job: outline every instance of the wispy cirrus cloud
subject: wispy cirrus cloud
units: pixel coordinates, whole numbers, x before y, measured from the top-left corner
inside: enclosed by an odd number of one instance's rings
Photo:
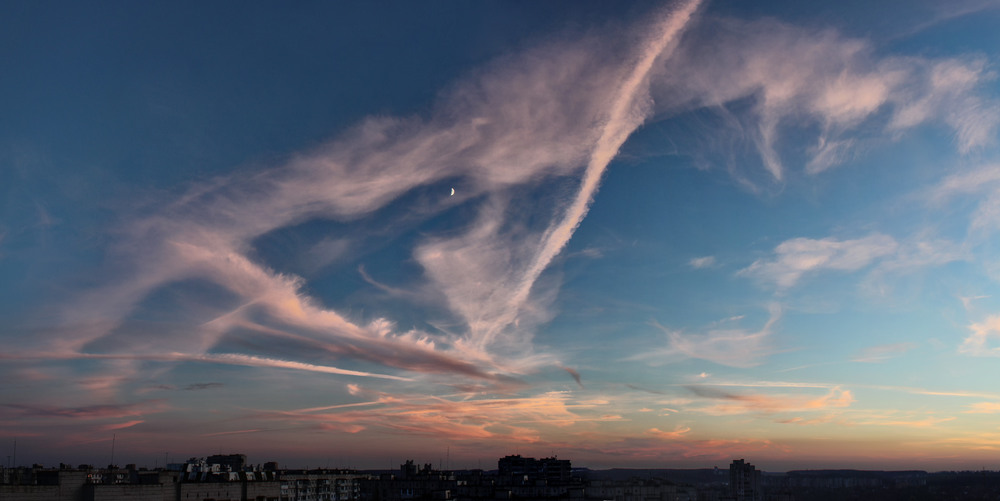
[[[698,408],[692,408],[688,410],[713,415],[728,415],[752,413],[770,414],[784,412],[817,411],[849,407],[855,400],[851,391],[836,387],[830,388],[826,394],[818,397],[813,396],[778,394],[748,393],[740,393],[724,390],[715,385],[689,385],[688,390],[700,397],[722,402]]]
[[[686,437],[673,437],[669,435],[659,436],[651,430],[644,435],[638,436],[627,436],[613,442],[586,446],[576,445],[577,454],[592,457],[596,460],[602,457],[627,458],[639,465],[668,462],[675,464],[689,464],[690,460],[709,461],[713,462],[727,460],[733,456],[753,456],[757,457],[770,451],[783,451],[785,447],[770,440],[750,437],[717,439],[695,438],[693,433]]]
[[[562,369],[568,373],[574,380],[580,388],[584,388],[581,376],[579,372],[572,368],[568,367],[562,367]]]
[[[225,387],[224,383],[210,382],[208,383],[196,383],[185,386],[182,390],[189,391],[198,391],[207,390]]]
[[[727,329],[713,328],[701,333],[688,333],[678,330],[669,329],[659,324],[653,324],[667,335],[667,344],[665,348],[648,350],[627,359],[629,360],[642,360],[655,365],[660,365],[679,358],[694,358],[734,367],[751,367],[760,363],[762,359],[772,352],[772,348],[769,344],[769,338],[775,325],[781,318],[781,307],[775,303],[769,307],[770,318],[760,330],[754,331],[733,328]]]
[[[500,333],[520,323],[523,308],[541,273],[566,244],[586,214],[606,168],[628,136],[643,122],[649,111],[646,99],[649,82],[655,63],[676,46],[678,37],[699,5],[699,1],[686,1],[662,20],[647,39],[631,69],[610,98],[604,125],[599,128],[592,147],[586,153],[586,166],[578,192],[542,232],[511,232],[505,229],[507,205],[495,198],[481,214],[473,230],[459,237],[433,241],[417,249],[417,258],[448,298],[452,308],[466,320],[470,330],[466,348],[477,352],[497,341]],[[516,332],[507,332],[505,343],[524,343]]]
[[[105,431],[109,431],[125,429],[141,424],[145,422],[145,420],[132,420],[127,422],[105,425],[100,428]]]
[[[928,192],[927,197],[931,203],[939,206],[958,197],[968,201],[968,196],[973,196],[976,201],[974,209],[969,216],[969,228],[972,238],[986,236],[1000,230],[1000,164],[989,163],[948,176],[942,180]]]
[[[287,411],[261,411],[250,418],[283,423],[283,426],[316,426],[325,430],[355,433],[365,430],[413,434],[435,437],[447,436],[456,440],[472,440],[534,442],[541,441],[542,430],[567,427],[582,422],[597,420],[617,420],[614,416],[601,414],[590,416],[580,412],[598,410],[606,406],[606,401],[573,401],[568,392],[551,392],[515,398],[477,398],[467,394],[447,396],[423,396],[389,393],[357,388],[354,394],[371,400],[354,404],[329,406]]]
[[[934,236],[932,232],[925,230],[901,240],[879,233],[873,233],[865,237],[854,239],[840,239],[833,237],[817,239],[799,237],[787,240],[775,247],[770,257],[758,259],[745,268],[738,271],[737,276],[752,278],[761,283],[773,286],[780,295],[811,277],[830,272],[851,273],[867,270],[867,274],[859,284],[863,289],[876,295],[885,295],[890,279],[953,262],[969,260],[972,256],[966,244]]]
[[[886,57],[878,55],[868,41],[842,35],[834,30],[815,30],[792,26],[773,19],[750,21],[714,18],[701,23],[669,63],[671,75],[657,83],[655,96],[661,98],[660,109],[672,111],[712,107],[726,114],[735,125],[733,133],[753,145],[774,181],[784,179],[786,168],[778,148],[784,125],[815,125],[820,130],[803,168],[809,173],[815,174],[850,160],[875,127],[888,137],[925,123],[945,123],[954,131],[957,149],[963,153],[992,143],[1000,118],[995,101],[986,96],[982,88],[996,77],[983,58],[954,58]],[[727,106],[752,97],[753,107],[749,113],[733,113]],[[858,126],[871,123],[877,125],[863,128]]]
[[[688,435],[692,428],[686,426],[678,425],[671,431],[663,431],[657,428],[652,428],[647,432],[659,439],[668,440],[675,440],[683,438]]]
[[[990,298],[992,296],[984,295],[980,295],[976,296],[962,296],[958,297],[959,301],[962,303],[964,311],[969,312],[973,310],[975,306],[975,304],[978,300]]]
[[[737,273],[784,293],[814,277],[865,273],[876,278],[966,257],[970,249],[928,232],[908,238],[891,223],[914,221],[904,209],[887,217],[863,204],[881,190],[898,168],[830,170],[907,134],[946,131],[959,154],[976,155],[995,140],[997,124],[991,64],[985,57],[886,57],[900,46],[879,47],[833,30],[796,27],[778,20],[701,19],[699,0],[675,0],[663,12],[633,11],[635,23],[546,36],[546,41],[474,69],[408,116],[375,115],[309,150],[193,183],[172,193],[136,194],[137,203],[113,202],[118,215],[85,221],[87,233],[110,219],[106,233],[90,237],[79,263],[103,262],[95,273],[78,268],[33,323],[48,323],[0,354],[4,374],[24,373],[3,412],[19,422],[41,421],[96,431],[173,434],[174,418],[218,401],[217,410],[186,422],[205,424],[190,442],[237,440],[247,433],[268,440],[387,442],[403,448],[451,437],[465,446],[527,444],[548,455],[551,444],[644,459],[721,457],[778,446],[732,423],[816,425],[835,422],[877,388],[851,384],[851,376],[838,384],[718,380],[763,376],[786,342],[815,320],[814,294],[795,303],[791,320],[775,305],[768,314],[729,317],[735,304],[755,304],[740,279],[722,295],[702,296],[720,283],[693,283],[704,270],[732,266],[732,241],[770,242]],[[689,199],[666,197],[662,215],[635,203],[634,223],[613,229],[616,246],[584,241],[583,250],[565,254],[589,214],[607,176],[613,202],[646,195],[638,178],[666,165],[703,164],[699,155],[728,155],[731,173],[751,188],[774,186],[776,204],[747,211],[728,185],[684,176],[670,181],[699,183]],[[680,150],[701,124],[707,141],[729,144],[609,176],[613,160],[632,134],[653,119],[676,119],[683,133],[663,138]],[[869,217],[857,232],[811,233],[775,237],[753,233],[791,228],[765,220],[816,202],[805,214],[832,217],[823,201],[870,180],[857,204],[839,201],[836,207]],[[662,320],[651,330],[635,332],[635,308],[601,303],[601,314],[572,315],[541,328],[597,288],[612,296],[620,285],[643,299],[615,298]],[[838,338],[819,375],[858,366],[849,360],[874,362],[907,352],[907,344],[860,347]],[[588,355],[622,332],[617,350],[651,348],[627,360],[663,366],[612,371]],[[964,193],[995,195],[1000,174],[984,171],[946,180],[949,201]],[[747,221],[726,235],[692,224],[655,224],[682,203],[700,204],[689,215],[700,221]],[[945,398],[962,405],[994,398],[956,389],[961,383],[940,381],[945,391],[898,389],[922,402]],[[170,399],[169,416],[110,412],[151,395]],[[1000,228],[1000,202],[981,203],[971,228],[981,236]],[[856,418],[858,422],[934,424],[947,417],[919,413]],[[25,237],[0,228],[0,257],[13,245],[26,253]],[[304,388],[262,405],[259,393],[292,386]],[[653,149],[658,126],[646,128],[635,150]],[[66,381],[44,404],[31,390]],[[649,259],[672,261],[688,271],[641,265]],[[302,128],[292,128],[274,145],[291,144]],[[564,274],[574,294],[558,297]],[[994,332],[976,349],[991,354]],[[57,210],[50,219],[39,204],[40,219],[66,220]],[[339,393],[330,380],[355,382]],[[796,330],[779,336],[783,317]],[[64,300],[77,287],[87,288],[71,302]],[[989,292],[972,286],[961,293]]]
[[[63,309],[59,322],[73,331],[41,337],[45,349],[55,353],[187,353],[194,358],[222,345],[239,346],[242,332],[289,341],[286,361],[268,354],[242,353],[244,365],[294,366],[362,377],[378,372],[337,370],[333,360],[351,359],[404,371],[462,375],[491,381],[499,373],[518,373],[555,361],[552,355],[532,352],[531,327],[546,320],[554,286],[539,279],[585,217],[607,166],[629,135],[655,111],[716,107],[747,96],[757,96],[755,143],[775,179],[783,169],[774,147],[781,123],[801,110],[824,126],[810,170],[820,171],[850,152],[853,139],[845,132],[891,102],[897,112],[891,126],[899,131],[955,111],[990,105],[975,92],[990,75],[976,60],[893,60],[875,57],[866,43],[828,31],[819,34],[771,21],[711,20],[678,46],[700,3],[686,0],[661,13],[626,59],[597,37],[552,42],[493,63],[455,84],[424,117],[371,117],[329,143],[273,169],[237,173],[194,186],[181,197],[123,222],[102,285]],[[310,220],[363,221],[403,196],[445,182],[458,186],[457,195],[427,202],[405,216],[415,222],[466,203],[476,215],[469,224],[418,241],[412,252],[427,281],[425,288],[442,299],[464,329],[444,334],[416,328],[399,330],[390,319],[350,316],[309,296],[306,279],[268,265],[254,249],[256,239]],[[758,261],[742,272],[788,287],[806,273],[823,268],[851,269],[875,258],[862,255],[891,244],[875,235],[856,241],[802,240],[783,243],[774,261]],[[182,325],[177,336],[148,335],[127,327],[139,301],[175,283],[195,280],[213,283],[231,296],[215,305],[214,316]],[[726,339],[746,347],[760,342],[767,334],[716,330],[703,339],[675,333],[671,338],[673,352],[739,365],[748,363],[720,352]],[[552,202],[538,224],[522,225],[511,208],[520,203],[519,192],[555,180],[577,183],[573,195]],[[302,257],[306,270],[322,268],[351,249],[353,240],[332,233],[311,246]],[[964,149],[981,145],[994,123],[964,112],[949,119]],[[691,267],[711,266],[712,256],[692,259]],[[703,34],[718,27],[721,35],[706,45]],[[235,356],[202,358],[233,363]],[[909,108],[896,97],[907,94]]]
[[[975,356],[1000,356],[1000,343],[995,342],[1000,339],[1000,315],[991,315],[982,321],[970,324],[968,328],[972,331],[963,341],[958,349],[959,353]]]
[[[955,420],[956,418],[952,416],[946,417],[936,417],[932,416],[920,417],[915,417],[885,416],[887,417],[864,418],[849,422],[850,424],[857,425],[868,425],[913,428],[933,428],[940,424]]]
[[[956,195],[973,194],[986,189],[995,188],[1000,181],[1000,164],[987,164],[959,173],[948,176],[938,183],[930,193],[931,200],[939,202]]]
[[[218,353],[196,354],[174,352],[170,353],[136,353],[90,354],[23,352],[9,355],[9,359],[28,360],[93,360],[113,362],[193,362],[263,368],[286,369],[329,374],[333,374],[404,381],[409,381],[412,379],[399,376],[348,370],[330,366],[313,364],[296,361],[235,353]],[[89,378],[81,382],[82,387],[112,387],[129,378],[118,376]],[[195,390],[212,388],[221,383],[209,383],[202,385],[188,385],[184,390]],[[167,386],[163,389],[171,389],[174,387]]]
[[[690,259],[688,263],[690,267],[697,269],[707,268],[715,265],[716,260],[714,256],[704,256]]]
[[[873,346],[864,349],[851,359],[855,362],[881,362],[901,355],[917,347],[914,343],[906,342],[901,343],[897,343]]]
[[[137,360],[156,353],[177,353],[177,358],[249,366],[283,367],[359,376],[396,377],[331,367],[332,359],[350,359],[418,373],[455,374],[485,380],[506,381],[504,373],[519,373],[553,361],[550,355],[532,353],[531,326],[549,317],[544,308],[548,288],[538,278],[564,247],[588,211],[606,168],[626,139],[650,115],[649,80],[659,75],[661,61],[668,59],[701,2],[686,0],[657,14],[626,59],[596,35],[551,42],[491,64],[452,86],[426,117],[372,117],[317,150],[296,156],[283,166],[256,172],[240,172],[194,186],[180,198],[128,219],[115,232],[118,237],[103,283],[64,308],[58,321],[73,328],[70,336],[55,332],[40,338],[39,349],[56,354],[131,354]],[[398,330],[390,319],[378,318],[365,322],[328,307],[307,293],[306,279],[272,267],[255,251],[255,242],[274,231],[316,219],[350,223],[365,220],[403,196],[447,181],[458,188],[455,196],[432,199],[404,216],[406,221],[419,221],[466,203],[477,216],[471,224],[419,240],[412,254],[424,271],[428,290],[440,296],[465,329],[445,334],[415,329]],[[177,335],[166,336],[129,326],[139,302],[175,284],[194,281],[224,289],[214,304],[198,306],[212,313],[206,318],[180,323]],[[554,180],[579,184],[571,197],[549,201],[539,225],[521,225],[510,209],[520,192]],[[309,248],[301,260],[308,271],[322,268],[345,253],[352,243],[334,233]],[[282,339],[285,358],[265,353],[208,354],[222,346],[248,347],[247,337]]]
[[[244,434],[257,433],[266,430],[258,429],[247,429],[243,430],[235,430],[231,431],[208,433],[200,436],[207,437],[213,437],[233,435],[240,435]]]
[[[61,418],[87,420],[141,416],[147,414],[161,411],[164,407],[164,401],[154,400],[130,404],[112,404],[92,405],[77,407],[63,407],[40,405],[6,404],[2,406],[22,416],[38,418]]]
[[[921,88],[911,89],[903,95],[889,127],[895,129],[905,129],[939,116],[954,129],[959,150],[964,153],[976,147],[984,146],[994,141],[993,134],[1000,120],[1000,107],[997,103],[976,95],[972,92],[979,86],[996,78],[995,74],[987,69],[987,60],[980,58],[966,58],[927,62],[919,68],[925,77],[919,80]]]
[[[894,254],[899,246],[896,240],[889,236],[876,233],[863,238],[851,240],[795,238],[781,243],[774,250],[774,258],[756,260],[749,266],[739,271],[737,275],[750,277],[772,283],[781,290],[794,286],[805,275],[827,270],[842,271],[856,271],[871,264],[877,259]]]
[[[978,402],[967,406],[970,408],[964,413],[979,414],[991,414],[1000,413],[1000,402]]]
[[[970,258],[969,250],[963,242],[956,242],[942,238],[938,238],[927,232],[920,232],[905,239],[900,242],[898,251],[893,256],[888,256],[880,261],[873,273],[879,275],[899,274],[941,265],[952,262],[966,260]]]

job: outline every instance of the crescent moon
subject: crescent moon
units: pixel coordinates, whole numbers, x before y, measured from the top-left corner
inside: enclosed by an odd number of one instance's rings
[[[451,188],[450,195],[448,196],[453,196],[455,193],[455,189],[453,188]]]

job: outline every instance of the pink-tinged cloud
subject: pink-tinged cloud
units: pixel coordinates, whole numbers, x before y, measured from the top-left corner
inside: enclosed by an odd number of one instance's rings
[[[1000,356],[1000,315],[991,315],[981,322],[973,323],[968,328],[973,332],[964,339],[958,350],[961,353],[974,356]]]
[[[869,425],[912,428],[932,428],[938,426],[939,424],[955,420],[955,417],[946,417],[940,418],[929,416],[922,418],[900,419],[886,418],[888,419],[864,419],[854,422],[854,424],[861,425]]]
[[[796,417],[775,420],[775,422],[782,424],[792,424],[805,426],[829,423],[834,420],[837,416],[836,414],[830,414],[828,415],[810,418]]]
[[[924,195],[935,209],[948,201],[956,199],[975,200],[975,207],[969,216],[969,236],[965,245],[980,243],[988,239],[1000,229],[1000,164],[988,163],[946,177]],[[990,269],[991,275],[996,276],[996,272]]]
[[[287,369],[300,371],[404,381],[412,381],[412,379],[400,376],[342,369],[335,367],[267,357],[230,353],[193,354],[187,353],[169,353],[149,354],[143,353],[127,354],[72,354],[22,353],[16,357],[22,360],[95,360],[117,362],[193,362],[265,368]],[[97,384],[93,384],[88,380],[84,380],[82,386],[89,388],[96,386],[103,388],[113,388],[126,378],[118,376],[99,380]],[[184,390],[190,391],[221,387],[222,383],[198,383],[186,386]]]
[[[982,414],[991,414],[1000,413],[1000,402],[978,402],[973,404],[969,405],[969,410],[965,411],[965,413]]]
[[[977,194],[996,190],[1000,185],[1000,164],[986,164],[973,169],[946,177],[928,193],[928,197],[931,202],[940,203],[957,196]]]
[[[781,307],[775,304],[770,306],[770,318],[759,331],[750,331],[743,329],[710,329],[702,333],[690,333],[669,329],[658,324],[653,324],[667,335],[667,344],[665,348],[651,349],[630,357],[629,360],[640,360],[655,365],[660,365],[677,359],[688,358],[700,359],[733,367],[751,367],[757,365],[773,351],[768,342],[775,325],[780,319]]]
[[[580,374],[574,369],[569,367],[562,367],[562,369],[568,373],[574,380],[581,389],[584,388]]]
[[[193,360],[200,360],[208,362],[256,367],[289,369],[332,374],[368,377],[405,381],[411,380],[404,377],[341,369],[334,367],[324,366],[284,360],[236,354],[212,354],[198,357],[192,357]]]
[[[703,107],[725,110],[728,104],[752,97],[753,111],[729,119],[735,123],[733,134],[749,134],[766,169],[774,180],[784,180],[786,165],[777,149],[784,127],[815,126],[819,131],[804,170],[812,175],[844,163],[856,155],[860,142],[874,130],[890,137],[927,122],[944,123],[954,131],[957,149],[963,153],[993,143],[1000,117],[996,103],[982,89],[994,78],[982,58],[880,57],[866,40],[848,38],[832,30],[812,30],[792,26],[775,20],[745,21],[730,19],[710,19],[699,25],[668,64],[669,74],[655,85],[654,97],[659,98],[658,108],[668,113]],[[715,135],[724,137],[724,131],[714,130]]]
[[[605,170],[624,142],[650,113],[648,82],[657,77],[699,5],[699,0],[686,0],[656,16],[626,59],[597,37],[550,43],[488,66],[455,84],[426,117],[367,119],[333,141],[273,169],[220,177],[193,187],[181,197],[122,225],[115,233],[121,238],[111,251],[105,285],[92,288],[58,314],[58,323],[75,328],[39,338],[37,349],[57,354],[136,355],[137,359],[160,353],[180,354],[175,358],[260,367],[279,367],[348,376],[407,379],[374,371],[347,371],[325,363],[327,358],[344,358],[422,374],[438,374],[500,387],[512,384],[513,376],[558,362],[552,354],[535,353],[530,340],[533,326],[550,318],[545,304],[553,299],[556,285],[539,283],[540,275],[563,249],[586,214]],[[448,232],[459,237],[426,237],[413,252],[427,279],[419,298],[443,303],[465,326],[457,332],[400,331],[389,318],[352,319],[309,296],[304,279],[262,263],[253,248],[256,238],[311,219],[358,222],[409,192],[447,179],[461,186],[456,193],[406,214],[406,222],[417,222],[460,204],[478,205],[479,219],[470,229]],[[162,289],[186,281],[207,281],[221,288],[231,297],[198,309],[214,313],[208,318],[180,319],[172,336],[133,326],[129,317],[139,302]],[[518,190],[556,179],[580,177],[579,190],[568,199],[553,201],[547,222],[522,232],[508,232],[511,198]],[[243,342],[234,333],[245,328],[262,338],[275,337],[290,354],[285,361],[266,353],[210,355],[221,347]],[[314,252],[341,254],[351,245],[342,235],[330,235]],[[108,380],[105,389],[111,391],[125,383]],[[142,367],[133,363],[126,374],[138,375]],[[387,292],[401,289],[369,280]],[[306,255],[320,268],[326,262]]]
[[[700,397],[721,402],[701,407],[689,407],[687,410],[712,415],[735,415],[752,413],[771,414],[785,412],[808,412],[849,407],[855,400],[851,391],[835,387],[831,389],[824,395],[818,397],[799,395],[750,393],[738,393],[726,391],[714,386],[702,386],[692,385],[687,387],[691,392]]]
[[[291,411],[261,411],[250,418],[280,423],[284,427],[299,427],[355,433],[365,430],[428,437],[448,437],[450,441],[528,442],[538,442],[546,430],[566,429],[579,423],[598,421],[604,422],[620,420],[621,416],[600,414],[593,417],[583,414],[608,408],[608,402],[572,401],[568,392],[552,392],[516,398],[475,398],[468,394],[446,397],[394,394],[359,389],[358,395],[372,397],[376,399],[352,404],[316,407]]]
[[[674,430],[668,432],[660,430],[657,428],[653,428],[648,431],[649,433],[657,438],[665,440],[675,440],[683,438],[691,431],[692,428],[678,425]]]
[[[772,283],[780,289],[786,289],[797,284],[804,275],[830,270],[846,272],[856,271],[871,264],[878,259],[892,255],[898,250],[898,243],[891,237],[880,234],[873,234],[863,238],[852,240],[838,240],[831,238],[818,239],[798,238],[785,241],[774,248],[774,258],[757,260],[748,267],[740,271],[738,275],[755,278]]]
[[[101,427],[102,430],[107,431],[117,430],[129,428],[145,422],[145,420],[132,420],[127,422],[105,425]]]
[[[242,430],[236,430],[203,434],[199,436],[208,437],[224,436],[233,435],[239,435],[256,433],[261,432],[266,430],[258,429],[246,429]]]
[[[633,64],[625,67],[622,80],[616,79],[608,94],[609,109],[596,109],[598,123],[602,124],[585,154],[586,164],[580,188],[572,199],[541,233],[505,234],[506,198],[493,198],[482,212],[472,231],[456,238],[431,241],[417,250],[417,258],[448,298],[450,306],[465,319],[471,334],[462,346],[470,356],[478,357],[504,333],[507,345],[523,344],[524,340],[508,327],[519,327],[522,320],[536,320],[527,304],[539,277],[556,255],[560,253],[587,213],[605,170],[629,135],[642,124],[649,112],[647,88],[655,63],[669,55],[700,1],[685,1],[658,22]]]
[[[576,455],[591,458],[592,462],[599,463],[613,457],[615,462],[628,461],[638,464],[677,463],[689,464],[693,461],[729,461],[733,456],[757,457],[770,451],[787,454],[787,448],[770,440],[750,438],[732,439],[708,439],[696,437],[690,432],[674,435],[667,431],[667,436],[658,436],[655,429],[640,436],[606,437],[583,435],[576,438],[575,443],[559,444],[550,444],[565,447]]]
[[[62,407],[38,405],[8,404],[0,405],[13,411],[18,415],[25,417],[45,418],[49,417],[88,420],[141,416],[152,413],[160,412],[164,407],[164,402],[160,400],[153,400],[132,404],[114,404],[92,405],[77,407]]]
[[[362,432],[366,429],[365,426],[353,423],[335,422],[328,422],[324,421],[317,424],[317,426],[320,430],[327,431],[345,433],[353,434]]]

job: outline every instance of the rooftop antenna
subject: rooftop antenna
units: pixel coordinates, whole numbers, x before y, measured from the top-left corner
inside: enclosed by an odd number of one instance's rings
[[[113,434],[113,438],[111,452],[111,459],[110,466],[114,467],[114,456],[115,448],[116,434]]]

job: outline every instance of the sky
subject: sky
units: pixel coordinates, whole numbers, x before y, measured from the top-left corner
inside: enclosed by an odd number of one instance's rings
[[[654,2],[5,2],[0,5],[0,296],[0,457],[10,463],[134,463],[151,467],[217,453],[245,453],[254,464],[273,460],[287,466],[390,468],[410,459],[448,468],[493,468],[501,455],[556,456],[584,467],[702,468],[744,458],[767,471],[815,468],[920,469],[1000,469],[1000,119],[1000,1],[673,1]]]

